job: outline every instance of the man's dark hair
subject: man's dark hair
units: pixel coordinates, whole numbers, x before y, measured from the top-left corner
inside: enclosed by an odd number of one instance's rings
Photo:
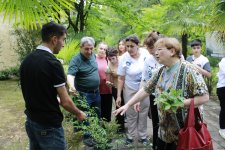
[[[59,37],[65,35],[63,34],[67,34],[67,31],[65,27],[59,24],[57,24],[54,22],[50,22],[45,24],[42,26],[41,34],[43,43],[44,42],[49,42],[52,37],[54,36]]]
[[[191,42],[191,47],[196,46],[202,46],[202,44],[201,40],[197,39],[196,39],[192,41]]]
[[[125,39],[126,43],[128,41],[130,41],[136,44],[137,46],[140,42],[137,35],[131,35],[129,36]]]

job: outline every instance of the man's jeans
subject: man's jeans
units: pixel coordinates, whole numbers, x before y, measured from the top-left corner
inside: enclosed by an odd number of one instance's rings
[[[29,138],[29,144],[30,150],[66,150],[66,144],[64,136],[64,131],[62,127],[59,128],[47,127],[33,121],[31,121],[28,117],[26,123],[25,121],[25,126],[27,134]]]

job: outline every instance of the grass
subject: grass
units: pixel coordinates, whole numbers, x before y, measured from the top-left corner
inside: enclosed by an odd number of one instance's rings
[[[18,82],[19,84],[18,80],[8,80],[4,81],[0,81],[0,117],[1,121],[0,126],[0,149],[13,150],[25,150],[28,144],[28,140],[25,131],[24,126],[25,116],[23,110],[24,112],[24,103],[20,88]]]
[[[29,147],[28,146],[28,139],[27,135],[25,131],[24,124],[26,117],[24,113],[24,102],[18,80],[3,80],[5,81],[0,81],[0,133],[0,150],[24,150]],[[63,124],[65,132],[67,144],[67,149],[70,150],[78,150],[82,149],[83,145],[81,139],[81,134],[74,134],[73,131],[71,124],[64,122],[63,123]]]

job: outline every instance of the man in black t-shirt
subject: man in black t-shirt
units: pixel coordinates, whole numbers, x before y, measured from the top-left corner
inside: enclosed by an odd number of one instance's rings
[[[29,139],[30,149],[39,150],[66,150],[66,145],[64,135],[64,131],[62,127],[63,114],[61,113],[59,105],[60,105],[68,111],[75,115],[79,120],[85,120],[86,115],[76,107],[69,96],[65,87],[66,80],[63,68],[60,62],[56,58],[53,54],[58,54],[60,50],[64,45],[65,40],[67,31],[62,25],[57,24],[53,22],[43,25],[41,32],[42,36],[42,45],[38,46],[36,50],[27,56],[22,63],[20,69],[20,78],[22,91],[25,102],[25,112],[27,119],[25,125],[26,129]],[[59,96],[59,100],[57,99],[57,95]]]

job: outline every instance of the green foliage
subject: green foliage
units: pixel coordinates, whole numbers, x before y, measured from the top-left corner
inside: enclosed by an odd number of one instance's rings
[[[223,0],[221,1],[217,0],[216,6],[213,12],[214,12],[214,15],[211,20],[210,25],[212,26],[210,26],[212,31],[218,31],[218,40],[221,40],[219,41],[224,42],[225,40],[225,21],[224,23],[225,17],[225,1]]]
[[[22,0],[24,1],[18,0],[2,0],[0,4],[0,12],[4,12],[4,16],[3,21],[8,17],[9,17],[9,21],[14,20],[15,23],[19,23],[21,26],[26,28],[27,29],[37,29],[41,26],[43,22],[48,22],[51,20],[53,20],[57,22],[61,20],[61,18],[65,18],[65,16],[67,16],[65,12],[65,8],[71,10],[73,7],[72,3],[71,5],[72,0]]]
[[[17,66],[15,67],[13,67],[3,70],[0,71],[0,80],[7,80],[13,77],[19,77],[19,67]]]
[[[170,110],[174,112],[176,112],[176,111],[179,107],[183,107],[183,97],[181,97],[182,91],[180,90],[171,89],[170,92],[165,91],[160,94],[159,97],[155,98],[154,106],[155,105],[161,105],[159,106],[163,109],[162,110],[166,111],[170,111]]]
[[[221,60],[222,59],[220,59],[213,57],[208,57],[210,64],[211,67],[218,67],[218,65]]]
[[[16,40],[17,44],[15,48],[14,47],[15,52],[19,55],[19,60],[21,63],[23,59],[30,53],[35,50],[36,50],[37,45],[40,43],[40,31],[38,30],[32,30],[34,31],[18,28],[16,28],[13,33],[16,37]]]
[[[56,57],[64,60],[66,64],[68,64],[74,55],[78,53],[80,49],[79,50],[80,46],[80,40],[76,39],[70,39],[66,44],[63,49],[60,50],[59,54],[56,55]]]
[[[67,113],[67,121],[68,121],[75,127],[82,130],[84,132],[90,133],[92,137],[95,141],[97,143],[96,147],[103,149],[107,149],[107,148],[115,146],[110,142],[115,139],[114,143],[122,143],[117,139],[121,136],[115,132],[117,131],[119,126],[114,119],[110,122],[107,122],[103,120],[99,120],[99,119],[96,113],[95,114],[95,109],[90,107],[87,103],[85,97],[83,97],[79,95],[76,95],[78,96],[72,98],[73,102],[75,103],[78,108],[81,108],[88,111],[85,112],[87,116],[87,118],[85,121],[81,122],[78,122],[80,121],[74,119],[74,117],[70,114],[69,116]],[[88,123],[88,127],[87,125]]]
[[[212,89],[212,93],[210,94],[215,95],[216,95],[216,90],[218,79],[217,74],[219,70],[219,68],[217,67],[212,66],[211,69],[212,77],[211,81],[212,79],[212,85],[211,83]]]

